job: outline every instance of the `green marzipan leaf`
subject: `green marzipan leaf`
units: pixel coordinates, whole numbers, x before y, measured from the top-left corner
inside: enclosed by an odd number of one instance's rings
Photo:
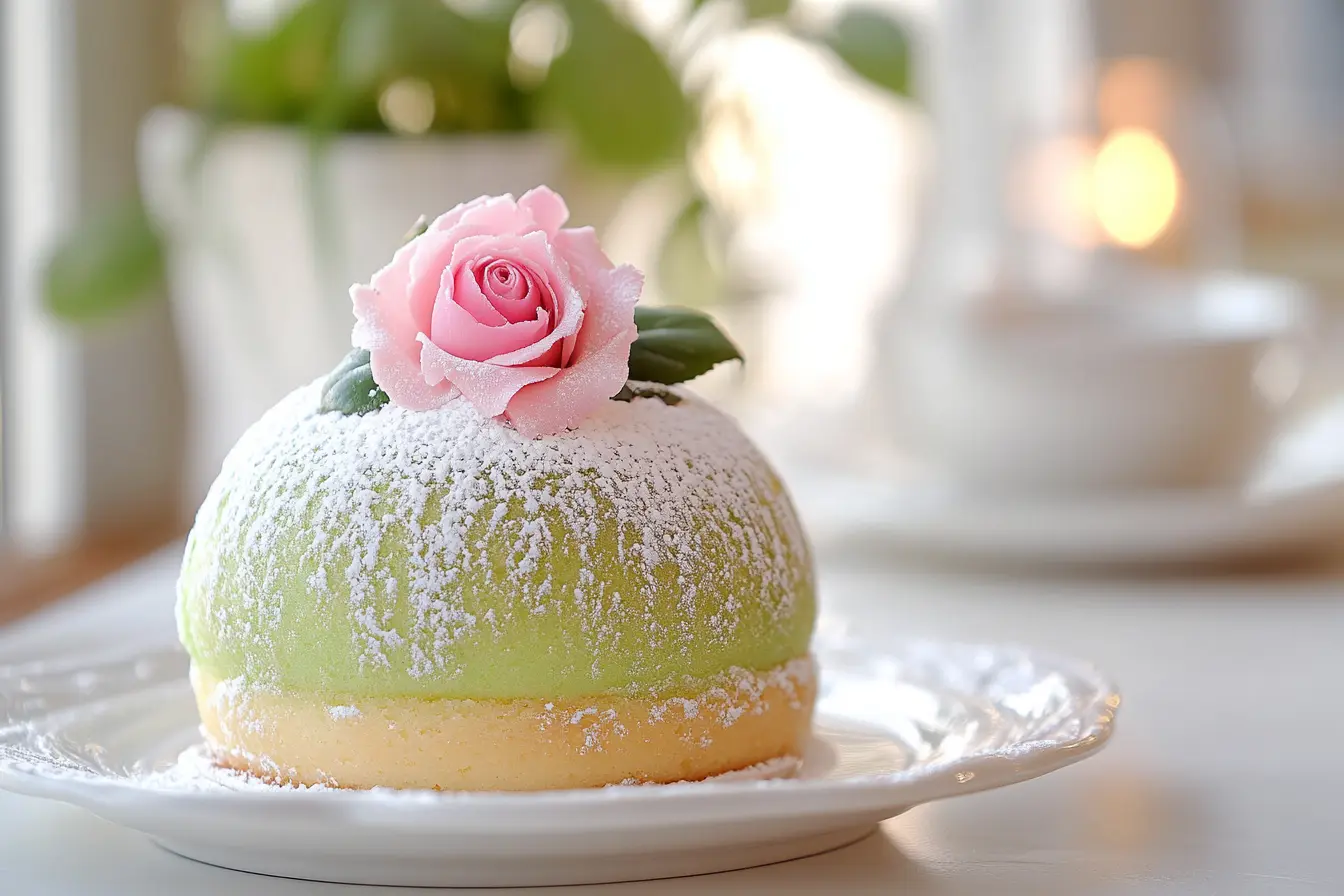
[[[428,230],[430,223],[428,217],[422,214],[403,237],[403,244],[408,243],[422,235]]]
[[[631,349],[628,379],[670,385],[698,377],[720,363],[742,359],[740,352],[707,315],[684,308],[637,308],[634,315],[639,335]]]
[[[365,349],[353,349],[342,361],[328,378],[323,387],[320,405],[320,413],[339,412],[347,415],[368,413],[378,409],[389,402],[389,397],[374,380],[371,368],[370,353]]]
[[[681,403],[681,397],[672,392],[654,384],[630,381],[626,383],[616,395],[612,396],[612,400],[626,402],[630,402],[637,398],[655,398],[660,400],[668,406],[675,406]]]

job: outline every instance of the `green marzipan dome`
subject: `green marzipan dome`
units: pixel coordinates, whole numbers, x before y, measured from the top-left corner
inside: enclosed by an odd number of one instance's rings
[[[530,441],[458,400],[437,411],[413,412],[390,406],[363,416],[318,413],[318,383],[294,392],[253,426],[233,450],[199,512],[187,549],[179,585],[178,630],[195,663],[215,677],[253,685],[332,694],[461,698],[574,697],[616,690],[695,691],[708,678],[734,667],[764,671],[807,653],[815,613],[811,556],[793,509],[776,475],[730,419],[687,395],[675,406],[653,398],[611,403],[573,433]]]

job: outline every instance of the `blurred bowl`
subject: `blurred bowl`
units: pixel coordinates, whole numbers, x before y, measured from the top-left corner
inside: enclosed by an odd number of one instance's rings
[[[962,315],[927,313],[904,319],[896,346],[896,382],[891,384],[897,427],[907,445],[965,487],[980,492],[1067,493],[1215,487],[1242,481],[1261,458],[1288,408],[1308,355],[1313,309],[1308,295],[1289,281],[1220,274],[1181,282],[1155,281],[1138,290],[1071,304],[1028,303],[986,306]]]

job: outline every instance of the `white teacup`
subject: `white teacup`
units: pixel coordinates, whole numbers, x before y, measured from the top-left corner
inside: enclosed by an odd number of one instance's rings
[[[977,491],[1032,493],[1106,492],[1223,486],[1242,482],[1265,453],[1283,417],[1305,358],[1312,306],[1305,293],[1283,281],[1229,275],[1202,278],[1156,294],[1105,299],[1071,305],[1034,305],[967,315],[921,316],[903,321],[894,366],[895,411],[906,443],[950,474],[957,483]]]

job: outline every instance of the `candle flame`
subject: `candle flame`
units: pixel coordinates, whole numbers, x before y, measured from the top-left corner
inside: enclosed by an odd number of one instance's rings
[[[1092,203],[1098,224],[1109,240],[1123,246],[1139,249],[1149,246],[1164,233],[1174,218],[1179,199],[1180,187],[1178,171],[1171,154],[1161,139],[1151,131],[1143,128],[1121,128],[1110,133],[1097,151],[1092,168]]]

